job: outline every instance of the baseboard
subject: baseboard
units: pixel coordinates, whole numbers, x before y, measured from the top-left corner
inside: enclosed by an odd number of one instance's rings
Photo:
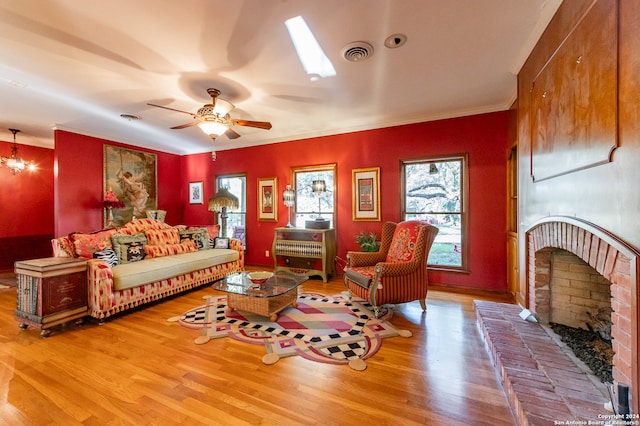
[[[439,291],[481,297],[488,297],[492,299],[502,299],[508,303],[515,303],[515,300],[512,294],[507,291],[494,290],[488,289],[480,289],[471,287],[457,286],[429,282],[429,290]]]

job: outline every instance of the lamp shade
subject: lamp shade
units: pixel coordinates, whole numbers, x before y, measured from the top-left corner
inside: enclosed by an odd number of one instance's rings
[[[326,184],[324,180],[314,180],[312,183],[312,192],[317,193],[321,193],[326,192]]]
[[[283,192],[283,201],[286,206],[290,207],[294,205],[295,201],[295,191],[291,189],[291,185],[287,185],[285,190]]]
[[[223,208],[234,209],[239,208],[239,201],[237,197],[231,193],[225,188],[221,188],[217,190],[215,195],[208,199],[208,210],[213,211],[221,212]]]

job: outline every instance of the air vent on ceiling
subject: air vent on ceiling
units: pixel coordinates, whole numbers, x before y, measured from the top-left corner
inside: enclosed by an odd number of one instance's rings
[[[350,62],[357,62],[365,60],[370,57],[373,53],[373,46],[367,42],[359,41],[358,42],[354,42],[347,45],[342,49],[341,53],[344,59]]]

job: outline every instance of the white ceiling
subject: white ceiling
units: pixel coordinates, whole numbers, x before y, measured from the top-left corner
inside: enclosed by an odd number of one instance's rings
[[[0,140],[13,140],[8,128],[20,129],[18,143],[53,148],[53,129],[61,129],[176,154],[187,154],[242,147],[507,109],[516,98],[516,74],[562,0],[86,0],[3,0],[0,4]],[[205,90],[210,87],[221,89],[221,98],[235,103],[231,118],[272,122],[271,131],[234,126],[241,137],[230,141],[225,135],[213,142],[196,127],[173,131],[168,128],[194,120],[188,115],[148,106],[151,102],[192,113],[211,99]],[[303,16],[337,71],[337,76],[311,81],[299,61],[283,21],[298,15]],[[353,41],[366,41],[374,47],[373,55],[364,61],[348,62],[341,57],[342,48]],[[386,37],[399,33],[408,36],[404,46],[391,50],[383,45]],[[119,116],[124,113],[141,117],[139,121],[128,121]]]

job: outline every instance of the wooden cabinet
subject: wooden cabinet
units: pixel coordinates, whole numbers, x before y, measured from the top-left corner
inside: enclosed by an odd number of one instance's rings
[[[335,273],[336,240],[334,229],[325,229],[275,228],[272,249],[274,261],[274,268],[276,272],[281,270],[308,275],[318,275],[322,277],[324,282],[328,282],[328,276]]]
[[[508,159],[507,166],[507,270],[507,285],[509,293],[514,296],[518,303],[524,303],[524,290],[519,289],[518,262],[518,153],[517,146],[515,143],[511,148]]]
[[[41,335],[45,337],[50,334],[49,328],[59,324],[84,317],[87,313],[88,306],[86,273],[87,267],[85,260],[70,258],[53,257],[15,262],[15,270],[17,277],[17,306],[15,312],[15,317],[22,329],[32,326],[41,329]]]

